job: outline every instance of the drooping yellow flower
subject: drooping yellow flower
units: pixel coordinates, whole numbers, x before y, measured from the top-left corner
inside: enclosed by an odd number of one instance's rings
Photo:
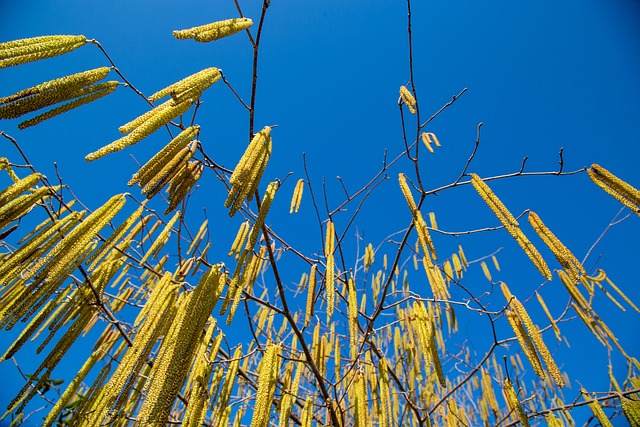
[[[232,35],[248,28],[254,23],[251,19],[242,17],[244,18],[233,18],[187,29],[173,31],[174,38],[183,39],[191,38],[198,42],[208,42]]]
[[[640,215],[640,191],[611,173],[606,169],[594,163],[588,170],[588,173],[593,182],[621,203],[626,206],[638,215]]]
[[[413,95],[405,86],[401,86],[400,89],[400,95],[402,99],[409,109],[412,114],[416,113],[415,105],[416,107],[416,100]]]
[[[55,36],[43,36],[16,40],[8,42],[0,43],[0,69],[23,64],[60,55],[67,53],[84,45],[87,41],[86,37],[81,35],[57,35]]]

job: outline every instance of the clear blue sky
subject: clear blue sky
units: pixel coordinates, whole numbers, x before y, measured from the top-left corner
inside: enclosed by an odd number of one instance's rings
[[[472,151],[478,123],[483,122],[481,146],[469,170],[483,176],[515,172],[527,155],[527,171],[555,171],[560,147],[564,148],[565,172],[598,163],[633,185],[640,188],[640,2],[635,0],[483,2],[413,1],[414,68],[423,121],[465,87],[469,90],[429,127],[444,145],[422,163],[426,188],[436,188],[456,179]],[[264,182],[295,173],[279,195],[272,221],[286,239],[307,251],[319,250],[317,226],[307,197],[303,202],[303,215],[291,217],[286,213],[293,184],[303,175],[302,152],[307,155],[310,174],[317,192],[325,176],[332,208],[342,201],[342,189],[335,177],[340,175],[350,192],[361,187],[379,170],[385,148],[392,158],[403,150],[397,103],[399,86],[409,81],[405,2],[393,1],[310,1],[273,0],[264,26],[255,128],[273,124],[274,151]],[[205,45],[173,39],[170,31],[237,16],[233,1],[134,2],[40,1],[0,1],[0,41],[49,34],[81,34],[99,40],[126,77],[147,95],[204,67],[218,66],[246,101],[249,97],[251,50],[244,34]],[[56,161],[61,175],[82,201],[94,209],[113,193],[128,191],[125,183],[137,168],[132,156],[143,162],[168,141],[160,132],[135,147],[88,164],[84,156],[118,137],[117,127],[145,111],[147,106],[128,89],[119,88],[112,96],[30,129],[17,131],[18,120],[0,122],[0,129],[17,138],[33,163],[50,178],[56,176],[52,164]],[[533,209],[581,259],[621,206],[593,185],[585,173],[570,177],[518,178],[491,184],[514,214]],[[248,114],[220,82],[206,92],[198,118],[206,150],[219,163],[232,168],[246,146]],[[523,299],[541,283],[522,252],[503,232],[466,238],[436,237],[443,253],[452,253],[461,243],[472,260],[499,249],[503,272],[493,278],[507,282]],[[595,250],[586,267],[604,268],[635,302],[640,300],[637,263],[638,216],[612,229]],[[89,45],[65,56],[0,71],[0,96],[64,75],[108,64],[97,48]],[[370,211],[358,219],[357,230],[376,245],[409,222],[396,179],[398,171],[412,172],[406,159],[390,170],[390,178],[364,206]],[[496,226],[497,221],[468,185],[427,199],[425,212],[435,211],[441,228],[450,231]],[[569,337],[571,348],[561,345],[557,352],[576,365],[564,367],[589,390],[607,390],[606,355],[582,325],[576,322]],[[225,189],[205,171],[203,189],[192,203],[196,229],[203,216],[196,206],[205,202],[221,242],[221,257],[240,219],[228,220],[221,207]],[[637,312],[620,313],[600,295],[595,311],[616,321],[611,327],[629,353],[638,356]],[[0,409],[10,399],[19,380],[11,362],[0,364],[0,374],[9,385],[0,389]],[[558,305],[553,304],[556,280],[541,291],[558,311],[567,298],[559,287]],[[259,1],[244,2],[244,14],[258,22]],[[0,156],[17,157],[6,141],[0,141]],[[584,354],[594,355],[597,367],[580,362]],[[295,270],[285,280],[296,282],[302,271]],[[577,381],[566,395],[573,397],[579,388]],[[469,323],[467,336],[479,332]],[[9,340],[3,332],[0,345]]]

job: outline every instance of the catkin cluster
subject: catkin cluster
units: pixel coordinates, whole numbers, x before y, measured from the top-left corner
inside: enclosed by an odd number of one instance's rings
[[[165,215],[175,210],[180,203],[202,174],[204,167],[200,161],[190,161],[196,150],[198,141],[191,139],[199,132],[199,126],[191,126],[184,130],[136,172],[128,183],[129,186],[137,184],[142,188],[142,193],[149,199],[156,195],[162,188],[169,184],[167,191],[169,195],[169,206],[165,211]]]
[[[187,29],[173,31],[173,35],[178,39],[193,39],[198,42],[208,42],[232,35],[236,33],[249,28],[253,23],[251,19],[242,17],[244,18],[233,18]]]
[[[52,80],[20,91],[0,99],[0,119],[10,119],[17,118],[29,113],[60,103],[71,100],[72,101],[47,111],[21,123],[17,126],[22,129],[32,126],[70,110],[86,104],[107,95],[115,90],[119,83],[115,81],[97,83],[106,77],[110,70],[107,66]]]
[[[260,181],[272,151],[272,140],[270,134],[271,128],[267,125],[253,137],[249,145],[240,159],[231,176],[229,182],[231,186],[228,196],[224,204],[225,207],[230,208],[229,215],[232,216],[240,209],[244,200],[251,201]]]
[[[53,36],[44,36],[22,39],[0,43],[0,69],[23,64],[64,54],[80,47],[87,43],[86,37],[82,35],[55,35]]]

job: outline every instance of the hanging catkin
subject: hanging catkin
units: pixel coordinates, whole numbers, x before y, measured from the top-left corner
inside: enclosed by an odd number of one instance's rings
[[[173,35],[178,39],[186,39],[191,38],[198,42],[208,42],[232,35],[248,28],[253,24],[252,20],[248,18],[233,18],[228,20],[219,21],[204,25],[182,30],[177,30],[173,31]]]

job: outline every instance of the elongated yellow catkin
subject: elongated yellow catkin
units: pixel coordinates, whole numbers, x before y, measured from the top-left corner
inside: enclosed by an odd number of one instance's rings
[[[144,186],[173,158],[184,148],[199,131],[200,127],[196,125],[188,127],[173,139],[134,174],[128,184],[130,186],[139,183]]]
[[[82,366],[74,378],[69,384],[54,406],[51,409],[43,422],[42,427],[48,427],[52,426],[64,408],[70,401],[89,372],[95,364],[103,355],[103,351],[100,348],[92,353]]]
[[[15,198],[39,182],[42,177],[42,175],[38,173],[34,173],[16,182],[12,185],[0,192],[0,206],[6,205],[7,203]]]
[[[141,180],[140,184],[144,185],[142,192],[149,199],[155,196],[162,188],[176,177],[184,167],[188,165],[189,159],[191,159],[197,148],[197,141],[192,141],[164,164],[160,170],[153,176],[145,176],[143,181]]]
[[[537,327],[533,323],[521,302],[516,298],[514,297],[511,302],[512,306],[524,325],[530,338],[545,364],[550,375],[558,387],[564,387],[564,379],[560,371],[547,348]]]
[[[151,255],[157,251],[160,247],[164,245],[168,239],[171,233],[172,228],[179,218],[180,218],[181,214],[180,212],[176,212],[173,217],[169,220],[164,228],[157,237],[152,244],[140,261],[140,265],[144,264],[148,260]]]
[[[623,412],[631,427],[640,427],[640,400],[632,399],[622,396],[620,398]]]
[[[507,309],[506,312],[506,316],[525,355],[530,362],[536,375],[541,378],[545,378],[545,374],[542,365],[529,336],[528,336],[522,323],[517,315],[514,311]]]
[[[253,194],[257,188],[272,151],[271,127],[267,126],[255,134],[236,166],[229,180],[231,187],[227,198],[223,206],[230,208],[229,216],[233,216],[241,206],[244,200],[252,200]]]
[[[555,334],[558,341],[561,341],[562,339],[559,328],[558,329],[557,323],[551,314],[546,304],[541,295],[537,292],[536,291],[536,296],[541,306],[547,317],[550,322]]]
[[[412,114],[416,114],[416,100],[411,92],[404,86],[404,85],[400,87],[400,94],[401,98]]]
[[[138,325],[138,331],[133,340],[133,345],[127,349],[108,382],[94,402],[92,406],[93,413],[91,426],[98,426],[106,419],[110,411],[117,411],[119,406],[124,402],[118,396],[126,396],[134,384],[136,375],[143,367],[159,336],[164,335],[168,329],[169,323],[162,320],[172,316],[174,303],[177,293],[177,287],[171,283],[172,277],[171,272],[166,272],[156,284],[143,308],[138,314],[134,322],[134,326]]]
[[[517,220],[488,186],[478,175],[472,173],[472,178],[471,182],[474,188],[500,221],[508,232],[513,237],[543,276],[548,280],[551,280],[552,276],[550,269],[536,248],[528,239],[520,229]]]
[[[505,394],[506,400],[511,410],[515,412],[523,426],[524,427],[529,427],[528,418],[519,400],[515,389],[511,381],[508,378],[504,380],[503,389]]]
[[[252,419],[250,427],[265,427],[269,424],[270,414],[270,410],[279,377],[281,358],[280,359],[281,347],[279,344],[269,344],[266,349],[260,364],[260,375],[258,379],[258,386]]]
[[[529,222],[536,232],[553,253],[557,260],[570,275],[573,280],[579,280],[579,276],[586,276],[586,272],[581,263],[546,226],[535,212],[530,211],[528,217]]]
[[[142,425],[155,426],[164,426],[168,420],[172,405],[184,384],[193,360],[196,356],[203,331],[213,309],[217,302],[217,298],[210,298],[217,292],[220,285],[221,279],[225,280],[224,274],[220,271],[221,265],[217,264],[204,274],[193,292],[182,297],[177,304],[177,312],[171,326],[164,339],[150,375],[152,379],[148,388],[148,393],[137,416]]]
[[[171,180],[167,191],[169,194],[169,205],[163,213],[166,215],[176,209],[180,203],[184,200],[187,195],[192,189],[199,179],[204,171],[204,166],[202,162],[198,161],[188,161]]]
[[[417,210],[417,207],[415,201],[407,183],[406,179],[406,175],[401,172],[398,176],[399,185],[407,203],[412,214]]]
[[[379,388],[380,386],[380,406],[379,427],[392,427],[392,417],[391,406],[392,404],[390,388],[390,381],[386,359],[382,358],[379,363],[380,375]]]
[[[592,400],[587,404],[598,421],[601,427],[613,427],[613,425],[608,417],[607,417],[597,400]],[[582,393],[586,395],[587,394],[585,390],[581,390]]]
[[[6,204],[0,206],[0,230],[2,229],[15,220],[27,214],[35,204],[45,198],[51,197],[61,187],[40,187],[31,193],[23,195],[13,199]]]
[[[171,85],[152,94],[148,99],[151,101],[156,101],[170,94],[176,103],[184,99],[187,94],[194,99],[198,98],[202,92],[215,83],[221,78],[221,74],[219,68],[211,67],[202,70],[183,79]]]
[[[198,42],[208,42],[232,35],[236,33],[249,28],[253,23],[251,19],[242,17],[244,18],[234,18],[203,25],[187,29],[173,31],[173,35],[178,39],[193,39]]]
[[[358,348],[359,334],[357,297],[356,292],[355,283],[352,277],[349,277],[348,282],[348,317],[349,323],[350,345],[350,351],[352,359],[356,359],[358,352]]]
[[[290,209],[290,213],[298,212],[300,207],[303,192],[304,188],[304,179],[299,179],[294,189],[293,195],[292,197]]]
[[[35,125],[71,110],[106,96],[115,91],[120,84],[118,81],[108,81],[83,88],[75,93],[73,95],[77,98],[72,101],[60,106],[47,111],[37,116],[22,122],[18,124],[18,128],[22,130]]]
[[[0,98],[0,104],[5,104],[0,107],[0,118],[16,118],[31,112],[65,101],[92,93],[105,88],[105,86],[100,86],[93,84],[103,79],[109,72],[109,68],[103,67],[96,69],[90,70],[56,79],[25,89],[3,98]]]
[[[87,41],[86,37],[81,35],[59,35],[55,36],[43,36],[0,43],[0,69],[23,64],[64,54],[84,45]]]
[[[164,108],[157,107],[152,114],[129,134],[85,156],[85,161],[94,161],[108,154],[120,151],[129,146],[136,144],[175,118],[185,113],[191,106],[193,100],[189,99],[175,105],[170,104]],[[172,101],[167,102],[172,103]]]
[[[317,269],[317,264],[313,263],[309,276],[308,290],[307,295],[305,316],[304,325],[305,329],[309,324],[310,320],[313,315],[314,309],[315,296],[317,275],[316,273]]]
[[[335,262],[333,253],[335,248],[335,231],[333,222],[329,220],[326,227],[325,248],[326,265],[325,276],[325,288],[327,304],[327,322],[329,322],[333,314],[335,305]]]
[[[310,396],[306,398],[304,406],[300,416],[301,423],[301,427],[312,427],[313,413],[313,400]]]
[[[640,215],[640,191],[611,173],[606,169],[597,164],[593,164],[588,170],[589,176],[593,182],[621,203],[630,209],[638,215]]]

